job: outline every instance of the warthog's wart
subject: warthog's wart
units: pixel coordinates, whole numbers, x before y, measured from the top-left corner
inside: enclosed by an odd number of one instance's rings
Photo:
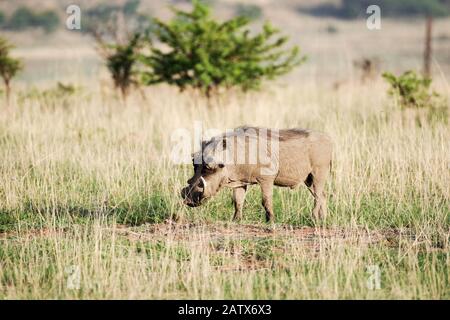
[[[189,185],[181,191],[182,196],[188,206],[195,207],[200,205],[213,196],[223,187],[233,187],[233,198],[235,206],[234,220],[241,219],[244,200],[248,185],[259,184],[262,191],[262,203],[265,209],[267,221],[273,221],[274,216],[272,206],[273,186],[294,188],[303,183],[308,187],[315,199],[313,214],[315,218],[324,218],[326,214],[326,200],[324,192],[325,183],[330,171],[332,156],[332,143],[330,137],[323,133],[300,129],[292,129],[280,130],[252,127],[240,127],[231,132],[216,137],[202,143],[202,151],[193,154],[194,176],[187,181]]]

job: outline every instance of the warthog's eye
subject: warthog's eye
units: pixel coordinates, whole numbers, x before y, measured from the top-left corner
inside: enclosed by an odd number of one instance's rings
[[[221,163],[217,164],[212,164],[214,165],[208,164],[206,164],[202,167],[204,168],[206,172],[214,172],[219,168],[224,168],[225,165]]]

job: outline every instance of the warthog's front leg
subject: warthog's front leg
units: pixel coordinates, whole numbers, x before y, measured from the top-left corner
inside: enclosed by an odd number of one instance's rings
[[[273,222],[274,220],[273,205],[272,201],[273,195],[273,181],[268,180],[270,181],[261,181],[260,184],[261,189],[262,193],[262,203],[266,213],[266,221],[269,222]]]
[[[235,221],[240,220],[242,217],[242,212],[245,199],[246,192],[247,190],[247,186],[242,186],[244,187],[238,187],[233,189],[233,199],[235,210],[234,216],[233,219]]]

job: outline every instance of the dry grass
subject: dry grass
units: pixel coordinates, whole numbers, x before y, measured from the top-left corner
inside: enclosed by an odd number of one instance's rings
[[[300,86],[270,87],[258,93],[244,94],[234,93],[222,98],[212,110],[199,98],[163,87],[146,90],[144,99],[138,94],[132,96],[127,107],[120,105],[110,92],[85,89],[64,102],[33,97],[16,99],[16,105],[0,114],[0,211],[2,233],[0,251],[0,298],[266,298],[270,299],[299,298],[395,298],[408,299],[449,298],[449,223],[450,176],[448,159],[450,138],[447,123],[437,122],[418,126],[413,116],[398,111],[387,99],[383,82],[375,82],[368,86],[350,82],[338,91],[307,82]],[[225,191],[205,206],[197,209],[188,209],[180,203],[179,192],[191,172],[190,166],[173,166],[169,157],[172,145],[171,134],[177,128],[192,129],[195,121],[202,121],[205,127],[224,129],[244,124],[264,125],[272,127],[306,127],[326,131],[333,136],[336,145],[333,176],[328,186],[330,215],[323,225],[317,227],[310,217],[312,199],[304,188],[294,191],[278,189],[275,194],[276,225],[272,228],[264,224],[259,192],[256,188],[251,189],[244,211],[243,225],[228,223],[232,210],[229,191]],[[381,272],[381,289],[373,290],[367,287],[370,266],[377,266]],[[67,288],[67,269],[74,265],[80,272],[80,289]],[[180,220],[179,225],[169,221],[172,217]]]

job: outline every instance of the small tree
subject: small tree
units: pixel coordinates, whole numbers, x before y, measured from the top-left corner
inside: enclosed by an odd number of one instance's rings
[[[93,19],[88,19],[88,31],[94,38],[99,46],[97,48],[99,53],[104,60],[113,81],[115,88],[120,91],[122,99],[125,103],[131,86],[138,83],[135,78],[135,66],[138,60],[137,53],[141,45],[140,36],[142,31],[149,27],[147,23],[144,27],[137,11],[140,1],[138,0],[128,0],[123,6],[109,5],[100,5],[90,10],[87,14]],[[131,25],[132,31],[128,30]]]
[[[129,91],[130,86],[137,83],[133,77],[135,73],[134,68],[137,58],[137,51],[139,47],[139,41],[140,35],[136,33],[126,45],[113,45],[109,47],[112,51],[106,58],[107,67],[110,73],[116,88],[120,90],[122,97],[125,101]]]
[[[22,64],[20,60],[10,57],[10,50],[14,47],[4,39],[0,37],[0,75],[2,78],[4,83],[6,100],[7,105],[9,105],[10,99],[11,85],[11,81],[22,68]]]
[[[183,90],[189,87],[196,89],[209,98],[214,91],[221,87],[239,87],[245,90],[258,88],[264,79],[273,79],[292,70],[296,66],[303,62],[305,58],[299,56],[299,50],[297,46],[287,50],[281,49],[287,41],[287,37],[272,38],[280,32],[268,23],[265,24],[261,33],[254,35],[246,28],[250,21],[247,17],[240,16],[221,23],[213,19],[208,6],[199,1],[193,1],[193,10],[189,12],[173,9],[175,16],[173,20],[167,23],[155,19],[156,29],[153,33],[159,42],[170,49],[166,50],[161,49],[149,41],[151,51],[150,55],[142,55],[141,60],[148,68],[142,75],[142,80],[144,84],[150,85],[164,82],[176,86]]]

